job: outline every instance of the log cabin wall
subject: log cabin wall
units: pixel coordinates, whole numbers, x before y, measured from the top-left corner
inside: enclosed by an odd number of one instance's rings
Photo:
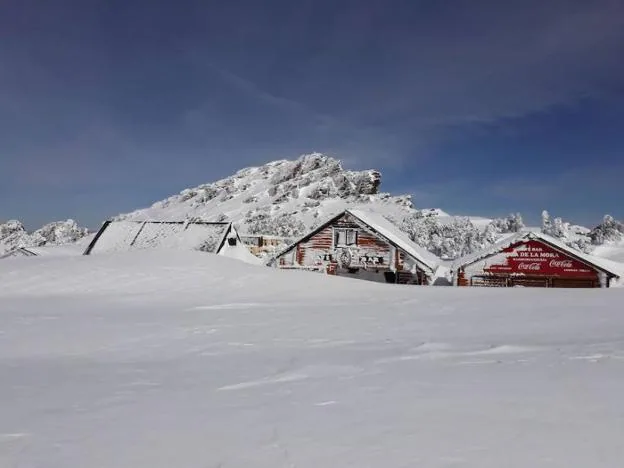
[[[370,257],[376,257],[380,265],[386,268],[390,265],[392,260],[391,253],[394,250],[392,246],[364,228],[349,214],[345,214],[297,246],[298,251],[297,260],[298,264],[302,266],[309,266],[317,264],[327,255],[331,254],[337,256],[343,247],[334,247],[334,234],[336,229],[354,229],[357,233],[357,245],[346,247],[353,252],[354,256],[353,261],[355,266],[362,266],[359,261],[360,256],[367,255]],[[379,262],[379,257],[381,257],[381,262]]]
[[[397,249],[397,255],[398,259],[397,268],[397,283],[404,284],[422,284],[420,285],[428,284],[428,280],[427,276],[418,265],[416,261],[409,255],[400,249]]]
[[[288,252],[280,257],[278,263],[281,268],[299,268],[324,270],[330,274],[373,281],[409,284],[424,284],[425,275],[416,267],[416,262],[402,250],[397,248],[379,236],[358,220],[348,213],[335,220],[295,246]],[[357,241],[355,245],[345,246],[335,246],[335,234],[337,229],[354,229],[357,234]],[[348,250],[351,254],[351,264],[343,265],[338,258],[343,250]]]

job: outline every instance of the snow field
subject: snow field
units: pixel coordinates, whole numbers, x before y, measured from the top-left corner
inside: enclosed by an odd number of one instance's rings
[[[624,456],[624,290],[480,289],[384,285],[293,271],[275,271],[200,252],[151,252],[99,256],[16,259],[0,263],[0,466],[41,467],[387,467],[619,467]]]

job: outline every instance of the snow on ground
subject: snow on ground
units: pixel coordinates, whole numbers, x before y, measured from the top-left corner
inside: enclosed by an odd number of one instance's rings
[[[33,253],[37,256],[56,257],[73,256],[82,255],[85,250],[93,238],[95,234],[91,233],[75,242],[59,245],[51,244],[35,247],[26,247],[27,250]],[[1,260],[10,260],[14,257],[8,257]],[[0,242],[0,252],[3,251],[3,247]],[[4,250],[8,251],[12,249],[6,248]]]
[[[253,467],[619,467],[624,456],[624,290],[481,289],[384,285],[301,272],[271,270],[200,252],[165,253],[152,251],[108,256],[16,259],[0,263],[0,466],[63,468]]]
[[[624,263],[624,241],[618,243],[610,243],[598,246],[597,245],[596,249],[591,253],[597,256],[609,259],[613,261]]]
[[[47,245],[39,247],[28,247],[27,249],[32,252],[39,256],[73,256],[82,255],[87,246],[82,242],[77,243],[73,243],[61,245]]]
[[[614,285],[620,287],[624,287],[624,241],[617,243],[609,243],[598,246],[592,251],[592,255],[606,259],[610,261],[613,268],[620,273],[620,280]]]
[[[234,259],[253,265],[264,265],[265,263],[262,259],[252,254],[248,247],[241,242],[236,241],[235,245],[231,245],[226,241],[220,250],[219,255]]]

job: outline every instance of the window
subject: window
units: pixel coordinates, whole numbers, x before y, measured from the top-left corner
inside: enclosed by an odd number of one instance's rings
[[[357,229],[334,229],[334,243],[335,247],[353,246],[357,244]]]

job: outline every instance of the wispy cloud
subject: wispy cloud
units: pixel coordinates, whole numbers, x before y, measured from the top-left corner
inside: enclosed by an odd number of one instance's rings
[[[288,85],[295,96],[299,89],[303,95],[313,88],[315,81],[329,92],[312,106],[350,119],[352,123],[410,130],[413,137],[426,140],[434,127],[493,122],[520,117],[602,92],[624,78],[624,66],[618,58],[624,51],[624,8],[620,2],[542,2],[530,0],[521,2],[454,2],[452,9],[443,3],[422,15],[416,5],[408,11],[390,6],[381,14],[375,10],[366,25],[367,35],[336,22],[323,51],[308,58],[300,57],[300,82]],[[359,6],[343,13],[342,18],[360,17]]]
[[[353,166],[379,163],[381,158],[402,151],[400,140],[386,129],[354,121],[349,117],[316,111],[313,105],[297,100],[280,96],[269,91],[253,80],[211,63],[201,63],[218,76],[220,80],[250,100],[263,106],[262,111],[255,111],[254,117],[258,127],[266,130],[265,136],[269,139],[274,134],[278,134],[281,141],[288,141],[292,147],[293,140],[298,147],[287,157],[291,157],[299,152],[321,151],[333,154],[341,158],[345,164]],[[224,119],[223,115],[216,116],[213,108],[209,104],[196,107],[186,112],[183,117],[183,124],[199,131],[214,129],[216,120]],[[389,158],[385,161],[388,166],[400,165],[403,158]],[[269,155],[273,160],[277,155]]]
[[[211,63],[206,65],[213,71],[218,74],[222,80],[253,99],[263,102],[275,108],[290,112],[309,114],[319,118],[324,118],[324,116],[315,113],[300,102],[275,95],[261,88],[255,83],[249,79],[240,76],[224,68]]]
[[[339,156],[349,168],[375,167],[398,175],[384,188],[399,191],[401,186],[413,185],[417,205],[467,206],[466,199],[475,198],[474,205],[494,199],[511,206],[531,198],[535,206],[566,191],[573,193],[577,183],[603,194],[605,185],[616,182],[603,161],[587,183],[586,171],[556,176],[554,181],[517,170],[517,176],[470,186],[470,179],[483,180],[483,172],[492,168],[492,179],[512,166],[501,151],[482,152],[486,167],[474,169],[465,161],[468,150],[455,145],[456,154],[445,153],[445,144],[465,138],[477,155],[477,135],[507,132],[517,139],[527,138],[521,120],[543,112],[561,116],[582,99],[604,102],[621,90],[624,74],[624,4],[617,0],[508,0],[434,2],[405,0],[284,2],[276,5],[244,0],[211,5],[183,2],[160,9],[133,2],[110,6],[102,22],[102,11],[77,4],[71,10],[45,3],[34,9],[25,2],[14,2],[0,19],[0,28],[14,39],[0,44],[0,107],[0,171],[12,174],[12,184],[39,194],[60,191],[79,183],[116,189],[120,184],[137,182],[170,190],[223,177],[241,167],[316,150]],[[466,175],[444,171],[448,164],[465,167]],[[552,156],[566,162],[563,150]],[[434,168],[430,177],[419,173]]]
[[[245,41],[240,42],[241,31],[230,34],[237,48],[251,47],[255,55],[252,61],[244,54],[210,62],[208,66],[233,88],[277,112],[299,121],[299,134],[292,134],[304,145],[313,140],[320,148],[336,149],[356,160],[355,148],[363,153],[359,157],[363,164],[401,164],[401,160],[427,158],[430,148],[447,139],[458,129],[479,132],[479,127],[494,124],[513,126],[516,119],[577,102],[588,97],[600,97],[619,86],[624,77],[624,65],[619,58],[624,52],[624,4],[616,1],[575,2],[563,1],[543,2],[538,0],[473,2],[461,0],[453,3],[452,8],[442,3],[427,6],[420,3],[390,2],[381,6],[366,2],[333,4],[318,2],[306,9],[285,8],[279,23],[267,23],[267,16],[259,13],[256,25],[244,34]],[[205,50],[194,53],[196,63],[206,65]],[[266,43],[267,47],[255,48],[253,42]],[[325,10],[324,22],[314,21]]]

